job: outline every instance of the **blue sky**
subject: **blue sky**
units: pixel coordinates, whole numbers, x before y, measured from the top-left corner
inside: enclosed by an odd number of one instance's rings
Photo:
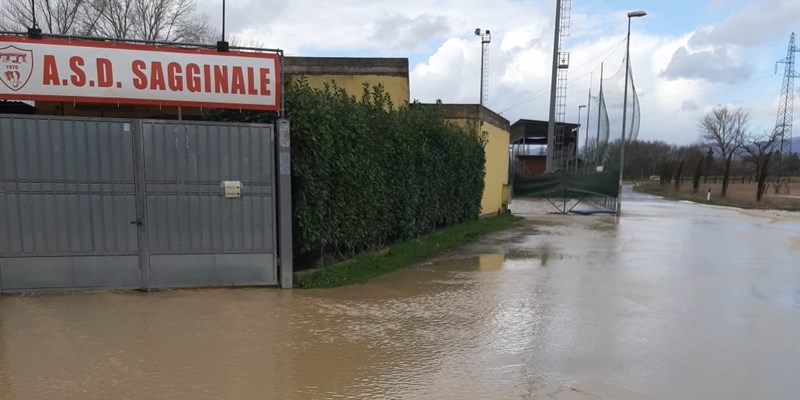
[[[555,0],[409,0],[402,2],[370,0],[227,0],[227,31],[250,44],[281,48],[289,55],[322,56],[409,57],[411,97],[424,102],[478,103],[480,75],[480,39],[472,33],[478,27],[491,30],[492,38],[488,54],[487,106],[513,122],[520,118],[547,119],[549,108],[549,87]],[[774,75],[775,62],[785,57],[790,32],[800,33],[800,0],[638,0],[572,0],[571,31],[562,49],[571,53],[568,87],[566,120],[576,121],[578,105],[585,104],[590,84],[596,89],[599,85],[599,63],[605,59],[607,65],[621,65],[628,10],[646,10],[648,16],[632,20],[631,61],[641,106],[640,138],[686,144],[698,140],[697,121],[709,108],[722,103],[742,108],[751,115],[751,131],[770,131],[775,123],[782,71]],[[208,14],[214,23],[219,19],[220,1],[198,0],[198,9]],[[795,136],[800,136],[800,111],[795,113]],[[612,113],[612,132],[620,122]]]

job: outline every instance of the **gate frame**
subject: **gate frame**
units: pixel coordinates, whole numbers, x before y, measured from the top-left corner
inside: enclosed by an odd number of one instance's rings
[[[142,284],[141,289],[145,291],[151,291],[151,284],[149,254],[149,244],[147,227],[145,218],[146,214],[146,184],[144,152],[142,136],[142,132],[138,128],[139,124],[137,119],[136,123],[132,123],[125,125],[132,134],[133,146],[134,174],[135,197],[136,219],[130,223],[137,225],[137,235],[139,255],[139,265]]]
[[[270,195],[272,218],[272,263],[271,267],[275,284],[282,288],[292,288],[292,256],[291,177],[291,165],[289,120],[279,119],[273,124],[248,124],[217,122],[209,122],[209,125],[234,126],[251,126],[255,125],[270,128],[271,135],[269,139],[272,145],[267,147],[272,153],[274,165],[272,169]],[[32,120],[58,120],[62,121],[81,120],[115,121],[121,126],[122,132],[130,138],[132,164],[127,167],[133,169],[134,203],[132,209],[126,207],[136,218],[129,223],[137,225],[136,230],[137,255],[140,274],[140,290],[148,291],[152,290],[152,282],[150,258],[151,254],[147,216],[146,164],[142,124],[147,119],[130,119],[83,117],[69,117],[42,115],[1,114],[0,118]],[[4,288],[0,277],[0,293],[11,292],[63,290],[88,290],[100,288],[114,289],[114,286],[70,287],[71,286],[57,287]],[[62,252],[53,257],[74,257],[68,252]],[[176,123],[176,120],[149,120],[159,122]],[[193,121],[192,124],[203,125],[205,121]],[[20,258],[35,257],[31,255]]]

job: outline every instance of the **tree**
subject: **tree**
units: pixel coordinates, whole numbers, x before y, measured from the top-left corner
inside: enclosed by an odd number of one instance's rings
[[[194,0],[132,0],[133,4],[134,20],[133,32],[137,39],[152,41],[186,41],[182,34],[193,31],[195,4]]]
[[[701,139],[715,148],[720,153],[721,157],[725,162],[725,166],[722,190],[722,196],[726,195],[730,171],[730,167],[733,154],[744,145],[744,139],[747,134],[747,126],[749,115],[740,108],[731,110],[728,106],[722,105],[714,108],[702,117],[698,125],[701,135]]]
[[[693,193],[697,193],[699,190],[700,179],[702,175],[703,167],[705,159],[705,156],[701,156],[698,161],[693,177]]]
[[[675,174],[675,180],[674,184],[675,192],[679,190],[681,185],[684,162],[684,160],[681,160],[677,168],[677,170]]]
[[[760,134],[749,134],[746,138],[746,145],[742,146],[742,151],[745,155],[745,160],[753,163],[755,168],[755,173],[757,177],[760,176],[760,168],[765,157],[769,157],[778,138],[777,131],[773,131],[771,134],[764,132]]]
[[[43,33],[101,37],[119,39],[134,39],[152,41],[207,43],[213,43],[213,29],[208,22],[208,17],[204,14],[197,14],[195,6],[196,0],[33,0],[37,25]],[[30,0],[5,0],[0,13],[0,27],[6,30],[21,31],[34,26]]]
[[[762,157],[760,163],[758,167],[757,184],[757,191],[756,198],[759,203],[761,201],[766,190],[767,185],[766,184],[768,175],[770,159],[773,158],[774,151],[766,154],[766,156]]]
[[[587,146],[583,147],[581,150],[579,158],[582,160],[584,166],[589,170],[594,170],[596,163],[598,145],[597,141],[593,138],[589,138],[587,142]]]
[[[91,18],[85,13],[90,9],[92,0],[32,0],[6,0],[2,9],[3,19],[0,25],[4,30],[23,31],[30,27],[34,27],[34,22],[31,5],[35,8],[36,26],[41,29],[43,33],[58,34],[85,35],[90,34]]]
[[[134,6],[132,0],[97,0],[95,8],[98,15],[98,21],[95,28],[94,36],[114,38],[124,38],[135,39],[133,32],[133,27],[135,23],[133,10]]]

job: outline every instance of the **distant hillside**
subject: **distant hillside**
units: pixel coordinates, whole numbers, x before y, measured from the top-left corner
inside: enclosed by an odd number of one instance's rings
[[[793,132],[793,136],[791,142],[791,149],[792,153],[800,153],[800,132]],[[779,141],[777,141],[775,147],[776,145],[776,150],[779,145]]]

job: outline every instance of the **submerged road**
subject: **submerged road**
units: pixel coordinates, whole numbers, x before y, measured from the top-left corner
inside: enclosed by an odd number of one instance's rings
[[[516,201],[511,210],[527,219],[521,228],[493,236],[425,264],[402,270],[364,285],[328,290],[286,291],[267,289],[177,290],[146,294],[138,292],[17,296],[0,297],[0,400],[181,399],[800,399],[800,214],[774,211],[748,211],[661,200],[650,196],[629,195],[623,205],[623,217],[545,215],[540,203]]]

